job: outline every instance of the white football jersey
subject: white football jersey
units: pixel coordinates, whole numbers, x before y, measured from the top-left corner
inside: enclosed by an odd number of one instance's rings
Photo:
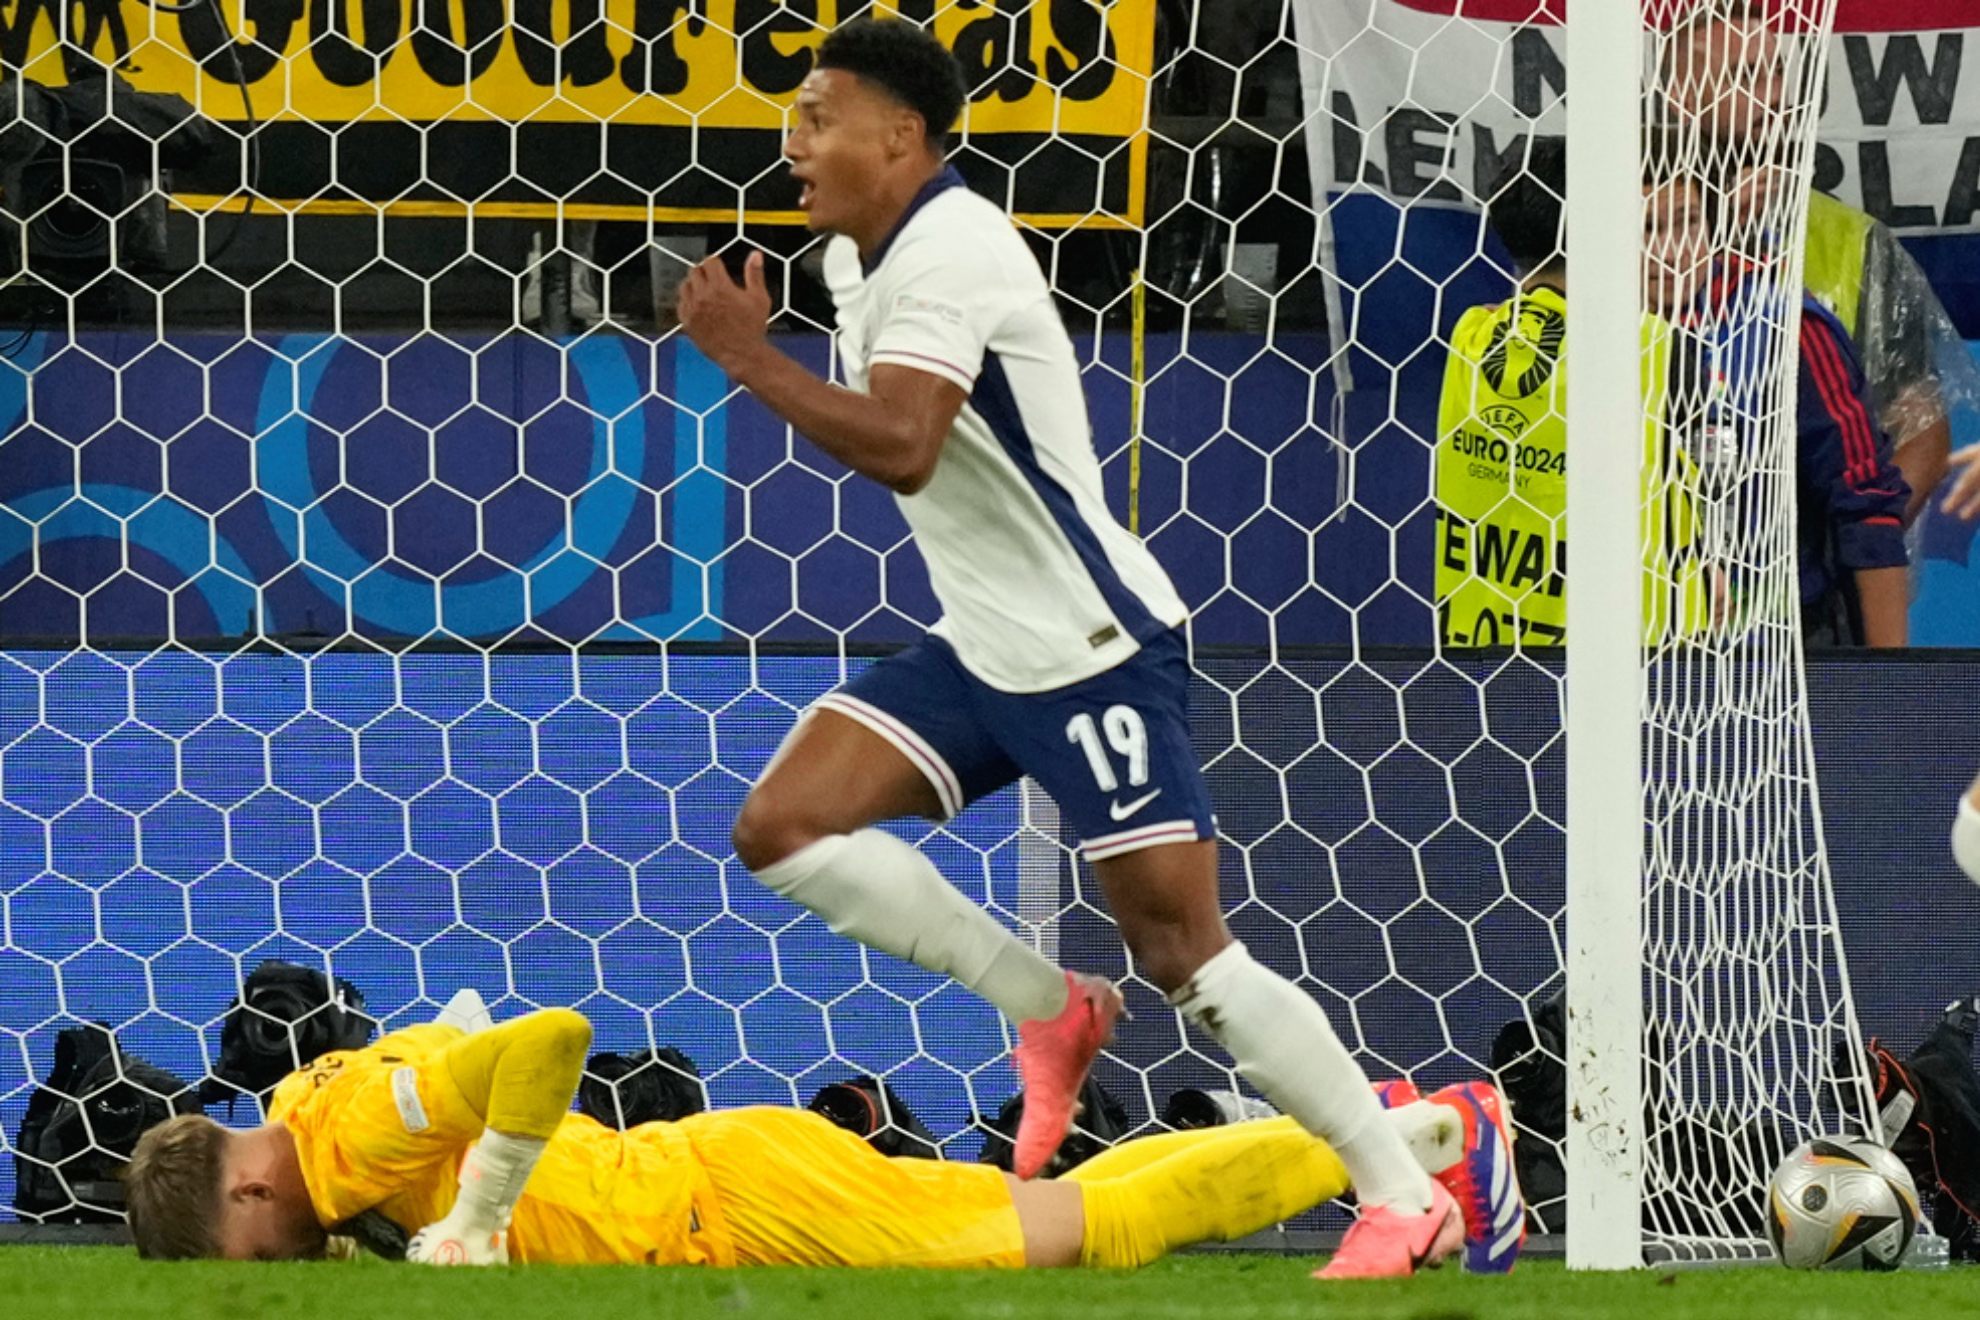
[[[1149,639],[1183,622],[1188,613],[1167,576],[1141,542],[1116,523],[1106,507],[1078,366],[1043,273],[1016,228],[996,205],[969,190],[952,168],[925,187],[871,261],[863,263],[852,239],[836,236],[826,248],[824,270],[837,309],[839,361],[849,387],[864,392],[872,364],[894,364],[936,374],[969,391],[925,488],[898,501],[926,563],[944,616],[934,627],[973,674],[999,691],[1036,693],[1080,681],[1125,662]]]

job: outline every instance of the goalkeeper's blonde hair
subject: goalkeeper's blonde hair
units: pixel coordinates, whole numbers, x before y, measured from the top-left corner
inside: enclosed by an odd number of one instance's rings
[[[121,1176],[126,1192],[129,1223],[140,1256],[149,1259],[182,1259],[211,1258],[220,1254],[215,1225],[221,1206],[221,1166],[224,1129],[201,1113],[175,1116],[144,1132]]]

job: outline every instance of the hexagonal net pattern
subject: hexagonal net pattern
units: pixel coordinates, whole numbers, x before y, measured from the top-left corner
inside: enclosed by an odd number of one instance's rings
[[[1858,1072],[1831,1064],[1861,1051],[1822,833],[1800,641],[1810,630],[1797,521],[1812,516],[1808,484],[1819,481],[1801,439],[1800,379],[1812,370],[1830,399],[1843,390],[1824,315],[1804,293],[1804,234],[1834,5],[1823,0],[1766,6],[1667,6],[1645,42],[1654,111],[1644,145],[1644,304],[1652,320],[1644,335],[1647,430],[1643,506],[1645,665],[1643,691],[1644,1228],[1649,1244],[1679,1258],[1760,1254],[1767,1184],[1786,1144],[1841,1127],[1876,1129],[1878,1119]],[[1880,503],[1863,513],[1896,537],[1903,485],[1860,444],[1844,488]]]
[[[81,169],[5,212],[36,311],[0,366],[0,538],[0,1144],[0,1218],[32,1169],[60,1174],[55,1219],[108,1215],[95,1156],[117,1148],[107,1125],[72,1155],[19,1147],[19,1127],[65,1027],[102,1022],[125,1049],[194,1082],[215,1066],[225,1011],[259,961],[284,957],[351,980],[385,1029],[427,1019],[462,986],[507,1014],[553,1003],[585,1011],[604,1050],[682,1049],[714,1105],[804,1103],[825,1081],[883,1075],[955,1158],[1014,1091],[1006,1024],[959,987],[852,945],[749,879],[728,839],[741,798],[807,704],[927,627],[940,612],[892,497],[831,461],[727,382],[670,324],[630,313],[621,284],[647,278],[657,304],[686,259],[737,240],[770,250],[778,343],[820,373],[835,370],[816,240],[797,230],[775,145],[813,46],[849,5],[578,6],[487,30],[389,3],[289,29],[224,4],[173,15],[133,1],[77,48],[117,42],[138,91],[180,93],[223,146],[177,170],[164,229],[137,223],[165,192]],[[1554,421],[1545,327],[1507,331],[1482,354],[1539,376],[1517,418],[1439,419],[1464,306],[1500,302],[1520,277],[1479,216],[1517,180],[1546,186],[1532,145],[1563,124],[1555,6],[1288,0],[1206,6],[901,3],[960,54],[973,91],[953,152],[971,183],[1011,209],[1051,277],[1079,353],[1110,503],[1149,543],[1193,608],[1195,734],[1220,814],[1221,878],[1234,932],[1318,997],[1371,1072],[1437,1085],[1494,1070],[1517,1090],[1561,1065],[1547,1006],[1560,987],[1565,877],[1558,604],[1565,536],[1538,432]],[[1770,1152],[1838,1110],[1828,1045],[1855,1033],[1820,844],[1797,649],[1792,456],[1796,233],[1828,4],[1769,4],[1733,24],[1744,59],[1688,59],[1686,18],[1732,11],[1677,2],[1652,23],[1652,80],[1678,124],[1651,142],[1652,302],[1708,269],[1736,290],[1656,322],[1653,361],[1700,342],[1718,371],[1670,374],[1645,426],[1651,634],[1645,673],[1646,818],[1615,825],[1646,848],[1647,1232],[1685,1252],[1722,1252],[1753,1237]],[[1234,1088],[1232,1073],[1135,972],[1048,799],[1021,783],[939,827],[896,826],[958,885],[1064,964],[1120,977],[1135,1015],[1097,1072],[1141,1132],[1180,1087]],[[1469,536],[1439,475],[1459,443],[1502,484]],[[633,216],[642,231],[622,262],[590,237]],[[51,237],[88,231],[107,255],[49,257]],[[1559,1139],[1558,1115],[1517,1115],[1535,1149]],[[1533,1187],[1542,1227],[1558,1227],[1557,1188]],[[118,179],[165,160],[158,132]],[[43,159],[102,162],[52,136]],[[182,259],[141,271],[152,244]]]

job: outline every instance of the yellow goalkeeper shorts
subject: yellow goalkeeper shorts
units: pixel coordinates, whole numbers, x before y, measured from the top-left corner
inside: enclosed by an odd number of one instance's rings
[[[678,1123],[709,1178],[739,1265],[825,1265],[867,1267],[1018,1267],[1024,1264],[1023,1233],[1003,1172],[990,1167],[956,1162],[882,1157],[860,1138],[809,1111],[751,1108],[695,1116]]]

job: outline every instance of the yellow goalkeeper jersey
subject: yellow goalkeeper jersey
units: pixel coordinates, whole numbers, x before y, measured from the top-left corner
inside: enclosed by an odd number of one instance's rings
[[[1538,286],[1501,305],[1471,308],[1453,329],[1442,394],[1434,466],[1436,521],[1434,563],[1440,639],[1446,647],[1563,645],[1566,640],[1566,471],[1570,458],[1566,422],[1566,302],[1561,292]],[[1642,529],[1644,639],[1649,646],[1696,635],[1709,626],[1709,583],[1700,556],[1694,463],[1668,427],[1674,331],[1666,321],[1646,316],[1643,333]],[[1631,430],[1619,416],[1617,430],[1577,444],[1609,443]]]
[[[453,1204],[462,1155],[483,1130],[482,1119],[464,1098],[440,1055],[462,1032],[433,1024],[394,1033],[361,1050],[328,1054],[278,1085],[267,1116],[293,1133],[305,1180],[320,1221],[330,1227],[372,1208],[412,1232],[443,1217]],[[509,1252],[517,1261],[730,1265],[736,1258],[707,1173],[680,1125],[646,1124],[622,1133],[575,1113],[564,1119],[530,1178],[509,1230]]]

